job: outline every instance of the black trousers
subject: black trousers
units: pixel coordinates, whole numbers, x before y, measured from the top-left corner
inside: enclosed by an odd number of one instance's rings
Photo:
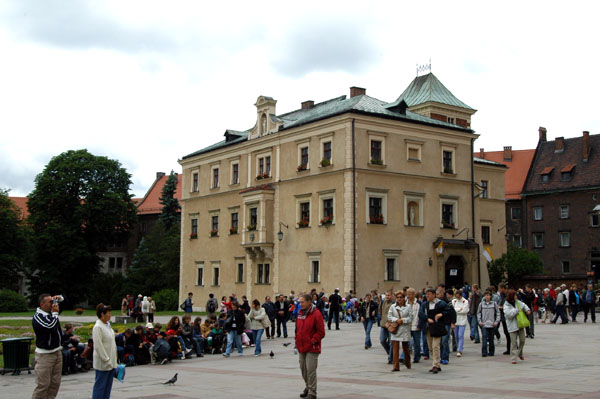
[[[501,321],[503,330],[505,336],[507,349],[505,350],[508,352],[510,352],[511,346],[511,341],[510,334],[508,331],[506,321],[505,319],[501,319],[503,320]]]
[[[591,303],[593,304],[584,303],[583,305],[584,315],[584,321],[587,321],[588,317],[588,313],[591,313],[591,318],[594,323],[596,319],[595,314],[595,304]]]
[[[276,327],[275,319],[269,319],[271,324],[272,325],[268,328],[265,328],[265,331],[268,339],[269,338],[272,336],[274,337],[275,335],[275,325]]]

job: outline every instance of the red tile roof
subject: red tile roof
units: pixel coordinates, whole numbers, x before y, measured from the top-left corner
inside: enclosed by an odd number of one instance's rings
[[[9,197],[9,199],[13,201],[18,207],[20,210],[20,215],[22,220],[25,220],[29,215],[29,213],[27,205],[28,197]]]
[[[553,171],[554,167],[550,166],[546,167],[539,173],[542,175],[550,174]]]
[[[162,190],[169,176],[165,175],[155,181],[142,200],[138,202],[138,214],[158,214],[162,211],[162,206],[160,203],[160,198]],[[181,202],[181,195],[182,185],[181,181],[182,175],[178,173],[177,178],[177,187],[175,197]]]
[[[535,153],[535,149],[528,149],[524,150],[512,150],[512,159],[509,161],[504,160],[504,151],[480,152],[476,152],[474,155],[480,158],[504,164],[508,168],[505,174],[505,199],[520,199],[524,184],[527,177],[527,174]]]

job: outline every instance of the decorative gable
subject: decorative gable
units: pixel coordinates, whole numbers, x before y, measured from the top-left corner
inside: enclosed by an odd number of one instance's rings
[[[252,139],[260,137],[276,132],[282,123],[276,118],[276,100],[267,96],[259,96],[255,104],[257,111],[257,120],[255,126],[250,131],[249,139]]]

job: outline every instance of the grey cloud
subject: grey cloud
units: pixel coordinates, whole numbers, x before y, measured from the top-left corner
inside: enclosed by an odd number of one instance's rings
[[[379,51],[376,41],[371,39],[367,33],[353,20],[345,20],[317,19],[304,24],[294,26],[289,32],[285,33],[282,41],[277,48],[271,49],[274,54],[272,62],[273,67],[280,73],[293,77],[300,77],[314,71],[342,71],[353,73],[364,71],[377,61],[379,57]]]
[[[170,38],[158,30],[145,27],[127,27],[97,8],[103,6],[102,2],[44,0],[35,2],[19,1],[12,3],[12,8],[7,14],[7,22],[11,24],[13,31],[34,41],[46,43],[54,46],[75,49],[97,48],[131,52],[154,51],[166,51],[176,48],[177,44]]]

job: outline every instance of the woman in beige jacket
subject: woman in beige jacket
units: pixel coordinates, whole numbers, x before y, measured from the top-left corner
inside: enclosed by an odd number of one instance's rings
[[[94,387],[92,399],[106,399],[110,398],[115,369],[117,365],[117,355],[115,337],[114,332],[110,326],[111,312],[111,307],[100,303],[96,309],[98,320],[93,328],[92,335],[94,345],[93,366],[96,371]]]
[[[263,320],[269,321],[264,308],[262,308],[260,302],[254,298],[252,307],[248,315],[251,321],[250,326],[252,331],[253,339],[255,346],[255,352],[254,356],[257,357],[260,355],[262,350],[261,345],[261,340],[264,330]]]
[[[403,350],[406,368],[410,369],[411,367],[409,344],[411,337],[411,309],[406,304],[405,296],[403,291],[399,291],[395,294],[397,302],[390,306],[388,313],[388,322],[396,323],[399,325],[395,334],[390,334],[391,338],[393,355],[393,367],[392,371],[399,371],[399,348],[401,342]]]

